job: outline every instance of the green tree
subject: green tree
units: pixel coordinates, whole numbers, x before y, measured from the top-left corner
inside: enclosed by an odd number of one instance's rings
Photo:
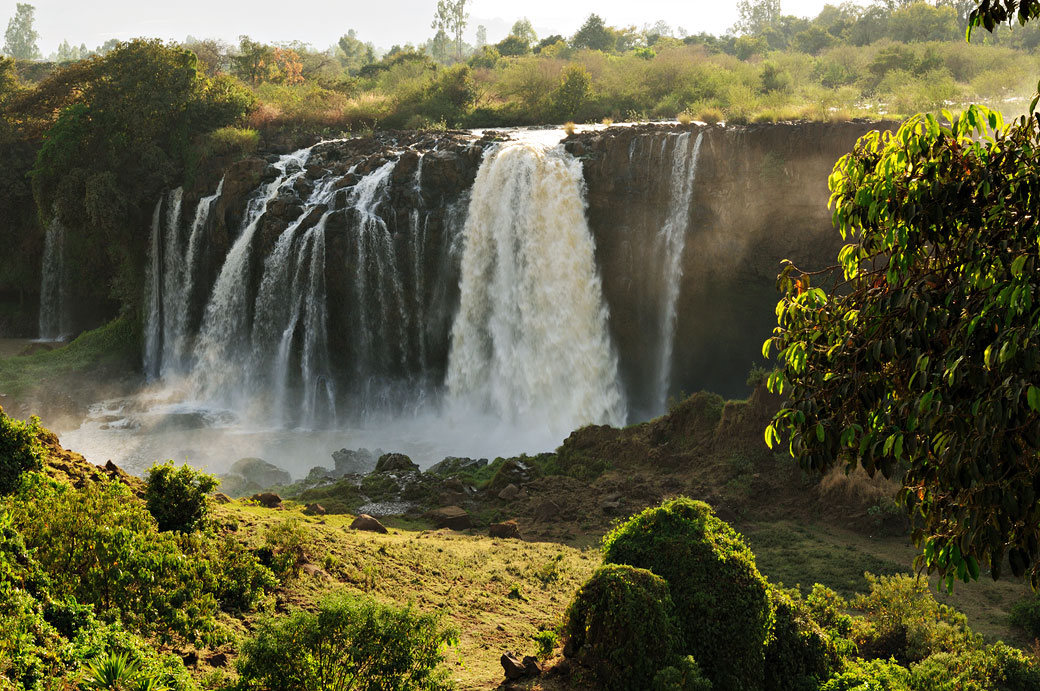
[[[840,252],[837,266],[811,273],[787,263],[779,278],[778,327],[763,349],[777,351],[777,367],[767,384],[789,399],[765,433],[770,445],[786,441],[789,452],[809,471],[861,466],[869,473],[902,478],[901,501],[914,522],[913,539],[922,551],[916,564],[952,580],[977,578],[984,567],[997,579],[1007,564],[1016,576],[1028,575],[1035,587],[1040,585],[1040,311],[1040,226],[1034,222],[1035,196],[1040,188],[1040,137],[1034,124],[1035,98],[1028,114],[1006,129],[998,114],[974,105],[945,125],[929,115],[912,117],[895,133],[870,133],[836,164],[830,183],[835,223],[848,244]]]
[[[737,33],[756,36],[761,34],[769,27],[773,25],[780,16],[780,0],[738,0],[737,4],[738,20],[732,30]]]
[[[511,28],[509,35],[517,38],[524,43],[528,50],[539,40],[529,19],[525,17],[516,21]]]
[[[570,119],[577,118],[581,108],[585,104],[592,92],[591,83],[591,76],[583,66],[573,63],[565,68],[561,77],[559,86],[554,90],[551,98],[558,117]]]
[[[438,0],[436,11],[431,27],[454,37],[456,52],[456,59],[461,60],[463,48],[463,33],[468,21],[469,15],[465,10],[467,0]]]
[[[16,3],[16,14],[9,21],[5,36],[4,52],[8,55],[17,59],[26,60],[38,60],[41,56],[40,51],[37,45],[38,34],[34,29],[34,21],[35,7],[27,3]]]
[[[607,51],[613,48],[615,43],[615,36],[605,24],[603,19],[596,14],[590,14],[585,22],[572,39],[571,43],[574,48]]]
[[[355,75],[365,66],[375,61],[374,48],[371,43],[366,44],[358,39],[355,31],[351,29],[348,33],[340,37],[337,43],[337,56],[343,66],[351,75]]]
[[[476,39],[475,48],[478,50],[484,47],[487,43],[487,32],[486,27],[482,25],[478,25],[476,32]]]

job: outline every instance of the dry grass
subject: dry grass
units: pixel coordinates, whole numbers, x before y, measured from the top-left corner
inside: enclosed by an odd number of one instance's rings
[[[869,506],[894,499],[901,485],[894,479],[886,479],[879,473],[872,478],[859,466],[847,474],[843,469],[835,467],[821,479],[819,486],[821,497],[828,503],[858,504],[864,506]]]
[[[339,589],[367,593],[381,600],[403,604],[411,602],[421,610],[438,612],[461,631],[459,647],[449,653],[448,662],[460,689],[493,689],[501,680],[500,656],[507,650],[533,655],[537,647],[532,637],[540,630],[558,627],[576,590],[600,563],[598,550],[581,550],[562,544],[493,539],[482,535],[446,530],[431,531],[393,522],[388,535],[349,530],[352,516],[303,517],[296,508],[274,511],[235,502],[217,509],[218,520],[238,522],[238,534],[250,543],[261,544],[263,534],[272,526],[290,520],[302,520],[308,533],[314,561],[328,576],[303,574],[279,597],[293,606],[309,607],[327,593]]]

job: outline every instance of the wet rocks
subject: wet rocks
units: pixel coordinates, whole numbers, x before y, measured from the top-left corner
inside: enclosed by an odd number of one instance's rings
[[[446,457],[445,459],[429,467],[426,472],[430,474],[439,475],[451,475],[478,470],[488,464],[488,459],[475,459],[463,457]]]
[[[375,473],[396,472],[411,472],[419,470],[419,466],[416,464],[406,455],[398,453],[388,453],[381,456],[376,463]]]
[[[355,518],[349,527],[355,530],[374,532],[385,534],[389,533],[387,529],[382,523],[372,516],[367,514],[361,514]]]
[[[343,448],[332,453],[334,468],[333,475],[338,478],[348,474],[358,474],[370,472],[375,466],[378,457],[383,454],[378,449],[374,452],[364,448],[353,450]]]
[[[284,486],[291,483],[291,477],[288,473],[274,465],[262,459],[253,457],[238,459],[231,467],[228,474],[241,476],[258,484],[262,487]]]

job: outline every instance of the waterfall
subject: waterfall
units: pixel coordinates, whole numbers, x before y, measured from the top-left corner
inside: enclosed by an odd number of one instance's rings
[[[222,192],[222,179],[215,193],[199,200],[186,242],[182,221],[183,188],[176,188],[159,200],[153,213],[151,229],[146,304],[148,311],[146,320],[144,363],[146,373],[152,380],[183,373],[188,363],[188,344],[191,339],[187,324],[190,297],[194,288],[203,235],[208,223],[211,212]],[[162,212],[165,205],[165,218]]]
[[[149,248],[149,262],[146,281],[147,294],[145,302],[148,310],[145,327],[144,362],[145,373],[151,380],[159,377],[161,363],[162,335],[162,292],[164,263],[162,257],[162,235],[161,212],[164,199],[160,197],[153,212]]]
[[[311,427],[336,421],[335,391],[329,361],[325,272],[325,233],[337,177],[328,176],[319,183],[306,202],[306,211],[282,232],[264,263],[263,275],[255,303],[254,320],[250,340],[252,364],[249,386],[259,397],[272,392],[270,411],[275,423]],[[319,209],[321,216],[315,225],[301,232],[313,209]],[[292,383],[298,375],[299,387]]]
[[[71,333],[67,270],[65,260],[67,235],[65,226],[55,213],[46,230],[42,272],[39,317],[39,338],[43,340],[57,340],[69,337]]]
[[[513,142],[500,145],[486,156],[475,181],[464,231],[460,307],[452,330],[447,382],[450,403],[490,413],[516,425],[547,428],[560,435],[588,423],[624,424],[625,406],[617,378],[617,361],[607,333],[608,318],[595,262],[594,243],[587,226],[581,163],[558,148],[550,149],[533,143]]]
[[[247,374],[246,363],[249,357],[251,297],[247,288],[249,283],[251,250],[259,223],[269,202],[301,176],[312,149],[308,148],[281,157],[274,165],[278,174],[272,181],[263,186],[248,202],[241,229],[223,264],[206,307],[194,350],[190,384],[193,394],[201,400],[228,406],[247,405],[248,397],[242,386]]]
[[[667,217],[655,239],[655,251],[662,269],[659,275],[662,282],[659,293],[660,299],[658,308],[659,326],[656,362],[658,369],[655,392],[659,412],[665,412],[670,387],[677,313],[677,307],[682,277],[682,263],[698,161],[703,135],[703,131],[693,140],[689,131],[675,137],[671,164],[670,187],[670,203]]]

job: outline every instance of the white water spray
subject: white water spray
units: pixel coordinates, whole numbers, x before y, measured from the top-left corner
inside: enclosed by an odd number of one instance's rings
[[[450,403],[493,414],[516,426],[544,429],[558,437],[582,425],[593,423],[624,424],[625,407],[617,378],[617,361],[607,334],[607,315],[594,256],[594,243],[587,226],[581,163],[561,150],[533,143],[505,143],[487,155],[476,177],[464,233],[460,308],[452,331],[447,380]]]

